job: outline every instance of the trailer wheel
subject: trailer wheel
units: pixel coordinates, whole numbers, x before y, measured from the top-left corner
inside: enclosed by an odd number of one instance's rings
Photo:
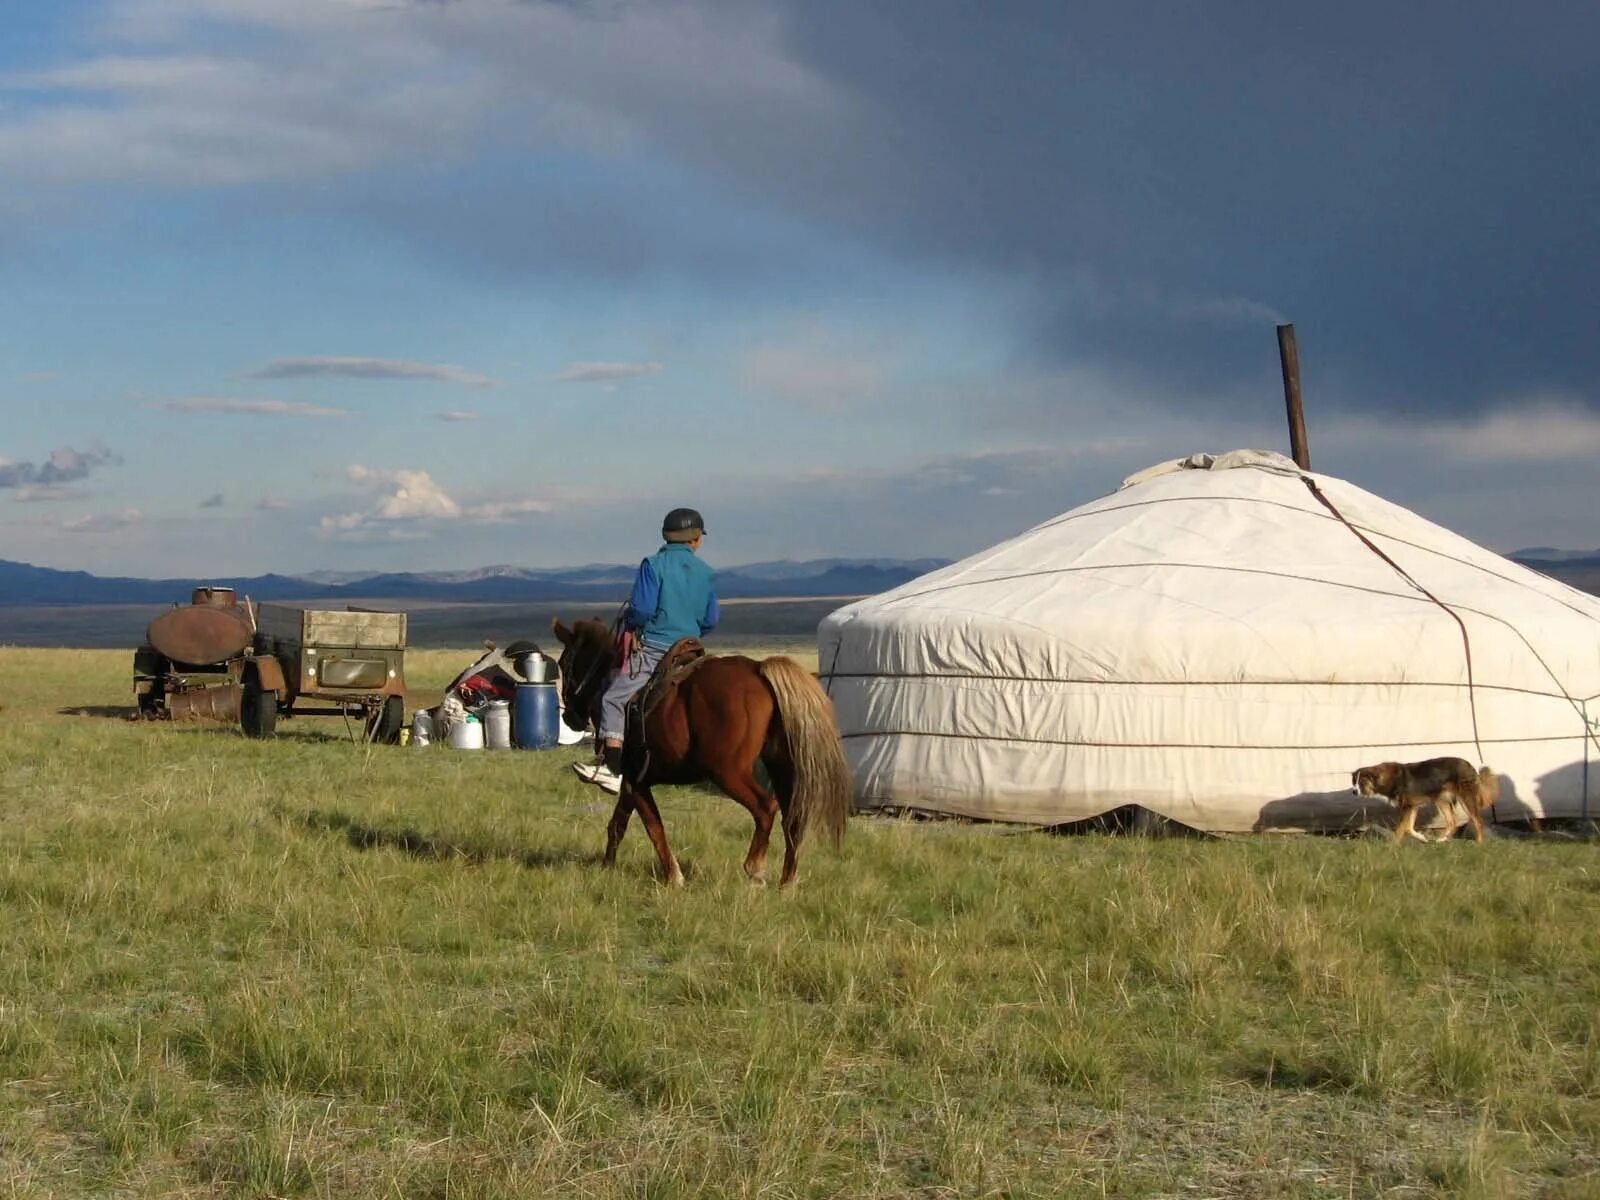
[[[136,714],[138,718],[146,720],[156,720],[165,714],[165,691],[164,682],[158,679],[152,683],[149,691],[137,695],[136,700],[137,709]]]
[[[368,724],[367,735],[369,741],[378,744],[393,745],[399,742],[400,734],[404,721],[404,699],[399,696],[389,696]]]
[[[240,705],[240,721],[244,736],[252,738],[266,738],[274,736],[278,712],[277,697],[274,692],[263,689],[258,672],[252,668],[246,670],[242,683],[242,693]]]

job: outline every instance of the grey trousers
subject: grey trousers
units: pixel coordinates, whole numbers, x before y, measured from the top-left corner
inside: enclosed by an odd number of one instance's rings
[[[612,740],[620,742],[624,735],[625,708],[628,701],[645,686],[666,651],[639,644],[639,648],[612,678],[602,699],[599,734],[600,741]]]

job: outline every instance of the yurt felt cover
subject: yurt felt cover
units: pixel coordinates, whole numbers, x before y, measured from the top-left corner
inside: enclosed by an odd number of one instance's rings
[[[1375,807],[1350,793],[1351,772],[1368,763],[1454,755],[1492,766],[1503,778],[1495,819],[1600,814],[1600,634],[1600,600],[1532,571],[1340,479],[1301,471],[1281,454],[1238,451],[1165,463],[1130,478],[1123,488],[971,557],[829,615],[819,629],[820,673],[834,702],[862,808],[895,807],[1040,824],[1068,823],[1132,803],[1204,831],[1335,827],[1369,819]]]

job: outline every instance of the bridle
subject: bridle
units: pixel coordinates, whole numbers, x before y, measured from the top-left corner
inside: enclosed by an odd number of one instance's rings
[[[609,668],[610,655],[606,646],[599,644],[597,639],[583,637],[584,642],[593,646],[594,652],[581,675],[575,681],[569,670],[569,660],[576,652],[579,635],[575,633],[574,640],[565,646],[558,665],[562,681],[562,699],[564,707],[570,709],[583,698],[593,684],[602,679]],[[588,710],[595,708],[599,697],[595,696],[587,706]]]

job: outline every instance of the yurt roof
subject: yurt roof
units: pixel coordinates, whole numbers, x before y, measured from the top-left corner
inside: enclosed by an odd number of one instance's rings
[[[1007,541],[831,615],[826,624],[876,620],[918,624],[949,637],[939,654],[960,656],[963,633],[977,636],[1003,628],[1037,668],[1072,666],[1099,676],[1183,679],[1217,673],[1265,678],[1336,678],[1382,668],[1385,680],[1433,651],[1466,667],[1460,631],[1446,607],[1481,627],[1480,635],[1541,674],[1539,655],[1567,691],[1587,696],[1600,691],[1600,600],[1522,566],[1342,479],[1302,471],[1281,454],[1239,450],[1170,460],[1130,476],[1117,491],[1044,522]]]

